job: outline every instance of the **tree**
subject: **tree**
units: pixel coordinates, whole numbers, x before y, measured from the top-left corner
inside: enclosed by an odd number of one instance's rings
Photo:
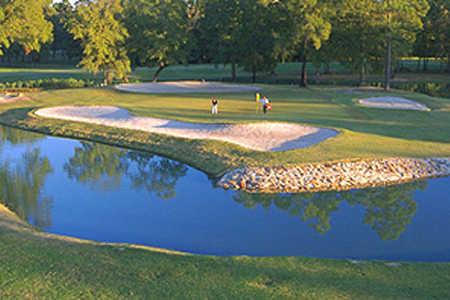
[[[418,35],[415,46],[415,54],[421,57],[428,57],[432,56],[442,58],[447,60],[447,71],[450,71],[450,2],[446,0],[429,0],[430,8],[426,16],[421,19],[424,25],[423,30]],[[424,61],[423,69],[426,70],[426,61]]]
[[[286,7],[290,24],[289,29],[286,33],[291,37],[287,40],[291,41],[287,48],[291,50],[291,56],[295,57],[299,56],[302,63],[299,86],[307,87],[307,68],[308,57],[312,51],[320,49],[324,41],[328,40],[331,32],[330,14],[329,5],[330,1],[306,0],[280,0],[279,3]]]
[[[423,27],[422,19],[426,14],[429,8],[427,0],[377,0],[378,2],[380,14],[379,16],[379,29],[384,33],[386,54],[385,59],[385,90],[389,90],[392,76],[392,63],[393,51],[405,52],[413,45],[416,37],[416,33]]]
[[[74,58],[80,58],[82,54],[81,46],[79,40],[74,39],[74,36],[69,31],[66,25],[70,22],[71,18],[73,18],[74,10],[73,6],[69,0],[62,0],[64,1],[53,3],[53,12],[50,18],[51,23],[52,22],[54,30],[54,41],[49,45],[49,49],[54,58],[58,53],[64,58],[69,61]]]
[[[188,27],[187,31],[188,36],[187,38],[188,42],[185,46],[186,60],[187,63],[199,63],[204,62],[206,57],[205,52],[205,48],[201,42],[200,25],[200,21],[205,15],[204,11],[205,1],[197,0],[186,0],[187,4],[187,9]]]
[[[188,2],[181,0],[169,0],[165,1],[153,0],[125,0],[125,22],[130,35],[127,41],[128,49],[130,53],[138,65],[153,66],[159,66],[151,80],[157,81],[159,75],[163,69],[172,64],[184,63],[187,57],[186,46],[188,39],[188,31],[190,28]]]
[[[52,0],[2,0],[0,3],[0,56],[14,41],[21,46],[26,54],[30,53],[34,50],[39,51],[42,44],[52,41],[52,24],[46,18],[46,13],[50,6]]]
[[[274,54],[275,44],[274,31],[269,22],[271,17],[269,8],[258,1],[240,1],[240,5],[241,15],[239,23],[241,24],[236,38],[237,42],[238,64],[244,68],[244,70],[252,73],[252,82],[256,82],[256,73],[262,71],[273,71],[276,66],[276,58]]]
[[[232,81],[236,81],[236,66],[240,56],[240,52],[238,46],[238,34],[241,27],[241,12],[239,0],[210,0],[206,2],[204,10],[204,18],[200,19],[199,29],[200,41],[205,49],[206,55],[210,58],[213,63],[217,64],[221,63],[226,64],[231,64],[231,77]]]
[[[130,71],[130,63],[125,46],[125,43],[128,33],[119,16],[123,13],[123,8],[121,4],[121,0],[83,0],[77,3],[74,17],[70,19],[68,26],[75,39],[80,40],[83,50],[83,56],[80,65],[89,71],[95,74],[99,72],[103,72],[105,84],[110,84],[114,78],[125,79]]]
[[[336,14],[331,19],[333,29],[330,38],[318,52],[316,59],[319,63],[325,60],[332,61],[338,61],[343,64],[350,66],[352,70],[359,73],[359,84],[364,85],[369,68],[374,68],[378,66],[383,49],[382,45],[383,41],[383,34],[378,31],[377,24],[378,4],[372,0],[347,0],[341,2],[338,6]]]

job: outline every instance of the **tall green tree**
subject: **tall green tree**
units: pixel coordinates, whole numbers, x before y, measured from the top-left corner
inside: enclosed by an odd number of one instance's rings
[[[80,40],[83,50],[83,57],[80,63],[82,67],[93,73],[103,72],[105,83],[110,84],[114,78],[125,79],[129,72],[131,71],[130,64],[125,45],[126,38],[128,37],[128,32],[121,19],[121,15],[124,11],[120,0],[84,0],[77,2],[74,16],[68,23],[69,28],[75,39]]]
[[[238,63],[244,70],[252,73],[252,82],[256,82],[256,76],[257,72],[268,72],[273,71],[276,65],[274,28],[270,24],[271,12],[270,8],[260,1],[252,0],[243,0],[239,2],[241,14],[239,21],[240,25],[239,29],[236,35],[238,59]]]
[[[205,54],[206,52],[201,41],[200,27],[200,23],[201,19],[205,16],[204,9],[205,11],[205,1],[199,0],[187,0],[188,33],[188,41],[185,47],[186,55],[186,59],[187,63],[200,63],[205,61],[206,56]]]
[[[139,65],[154,66],[158,67],[152,78],[153,81],[157,81],[159,75],[163,69],[172,64],[185,63],[187,56],[188,31],[191,27],[189,17],[190,7],[188,2],[181,0],[168,0],[164,1],[154,0],[125,0],[125,22],[130,35],[127,42],[128,49],[130,54]]]
[[[206,55],[210,58],[212,63],[219,64],[231,64],[231,77],[232,81],[236,81],[236,68],[240,55],[238,40],[238,34],[241,27],[241,8],[238,0],[210,0],[206,2],[204,10],[204,16],[200,21],[199,28],[200,40],[206,51]]]
[[[389,90],[392,77],[392,68],[393,52],[406,52],[411,49],[415,40],[417,32],[423,28],[422,18],[426,15],[429,9],[428,0],[379,0],[377,2],[379,6],[379,30],[384,33],[386,54],[385,57],[385,90]]]
[[[54,30],[54,38],[53,42],[49,45],[49,49],[53,57],[59,55],[63,57],[66,61],[70,61],[74,58],[80,58],[82,54],[81,46],[79,40],[74,39],[74,36],[69,31],[66,25],[69,23],[71,18],[73,18],[74,10],[73,6],[69,0],[62,0],[64,1],[53,3],[53,12],[50,17],[50,21],[52,22]]]
[[[430,8],[426,16],[422,19],[424,26],[423,30],[418,35],[415,45],[415,54],[420,57],[435,57],[445,59],[447,60],[447,71],[450,72],[450,1],[444,0],[429,0]],[[426,58],[423,65],[423,69],[426,70]]]
[[[285,33],[290,37],[284,40],[290,40],[290,44],[286,45],[291,51],[291,57],[300,57],[301,65],[300,78],[299,85],[303,87],[307,87],[307,63],[312,52],[320,49],[323,43],[329,39],[332,27],[330,21],[331,12],[330,5],[333,1],[303,0],[280,0],[279,3],[285,7],[290,25]]]
[[[359,73],[359,84],[364,85],[366,76],[370,69],[373,69],[379,66],[380,59],[383,55],[383,45],[384,39],[383,35],[378,28],[378,23],[379,7],[376,1],[372,0],[347,0],[338,2],[336,8],[336,14],[331,18],[332,28],[332,32],[329,39],[319,51],[315,59],[319,63],[326,61],[336,61],[349,66],[353,72]]]
[[[51,42],[52,38],[52,24],[46,18],[46,13],[52,2],[51,0],[0,0],[0,55],[14,42],[20,45],[23,49],[26,55],[34,51],[39,51],[42,44]]]

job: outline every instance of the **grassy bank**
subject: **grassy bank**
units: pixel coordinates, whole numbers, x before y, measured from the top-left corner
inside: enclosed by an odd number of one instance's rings
[[[100,75],[96,76],[92,75],[87,72],[80,69],[68,66],[53,66],[37,65],[33,67],[26,66],[14,68],[10,67],[0,67],[0,82],[23,80],[32,80],[50,78],[101,79]],[[178,65],[170,66],[163,71],[160,76],[160,80],[198,80],[202,79],[211,80],[222,80],[227,81],[231,80],[231,65],[195,64],[197,65]],[[415,82],[432,82],[449,83],[448,73],[439,72],[440,66],[439,62],[435,61],[429,61],[429,71],[420,73],[416,69],[417,61],[403,61],[404,71],[397,73],[393,81],[394,83]],[[325,82],[339,84],[358,83],[359,78],[359,74],[353,74],[348,66],[337,63],[331,63],[328,70],[324,65],[320,69],[320,76],[317,76],[317,68],[310,62],[307,66],[307,70],[312,84]],[[280,63],[276,68],[274,73],[257,73],[257,81],[263,83],[280,83],[297,82],[301,68],[301,63]],[[133,80],[150,81],[157,68],[135,68],[129,78]],[[237,80],[241,82],[250,82],[252,78],[252,74],[243,70],[238,67]],[[381,72],[372,74],[367,76],[367,82],[377,81],[383,83],[383,75]]]
[[[210,257],[178,254],[154,249],[123,245],[108,245],[54,236],[38,232],[22,222],[13,214],[0,205],[0,298],[5,299],[30,298],[61,299],[164,298],[227,298],[244,299],[267,298],[307,298],[348,299],[352,298],[379,299],[407,298],[412,299],[449,299],[450,264],[388,264],[381,262],[371,262],[355,263],[343,261],[286,257],[268,258],[232,257]]]
[[[0,123],[50,134],[93,140],[105,143],[149,151],[183,161],[214,176],[222,173],[228,169],[243,165],[261,166],[288,165],[310,162],[397,156],[410,157],[450,156],[450,100],[403,92],[389,93],[416,100],[433,108],[431,112],[384,110],[360,107],[355,101],[359,98],[384,95],[380,92],[363,92],[351,93],[345,88],[326,88],[300,89],[295,87],[262,85],[264,92],[273,100],[274,110],[268,115],[257,114],[253,94],[219,94],[221,115],[212,118],[209,112],[209,95],[200,94],[192,95],[143,95],[122,93],[109,89],[85,89],[48,91],[31,95],[32,100],[4,105],[0,106]],[[240,122],[277,121],[301,123],[338,129],[341,133],[336,137],[312,147],[279,153],[272,153],[252,151],[232,144],[214,141],[189,140],[140,132],[134,132],[92,125],[31,117],[29,113],[40,107],[61,105],[115,105],[128,109],[136,115],[180,120],[191,122]]]
[[[395,111],[364,108],[355,104],[358,98],[385,95],[379,92],[350,92],[348,88],[324,88],[299,89],[295,87],[262,85],[264,91],[273,101],[274,111],[266,116],[257,113],[252,94],[219,94],[221,115],[213,119],[209,114],[209,95],[142,95],[121,93],[108,89],[86,89],[47,91],[30,95],[30,101],[0,105],[0,123],[50,134],[92,140],[157,153],[185,162],[214,176],[240,165],[283,165],[334,160],[394,156],[418,157],[439,156],[450,156],[450,100],[403,92],[389,93],[416,100],[432,108],[432,112]],[[129,245],[107,245],[48,235],[32,229],[0,205],[0,298],[108,299],[113,298],[313,298],[340,299],[361,298],[368,299],[391,298],[426,299],[433,298],[450,299],[450,264],[388,264],[381,262],[355,262],[320,259],[277,257],[272,258],[216,257],[185,255]],[[278,121],[302,123],[335,128],[341,132],[337,137],[310,148],[279,153],[267,153],[252,151],[230,144],[214,141],[198,141],[71,122],[44,119],[33,117],[33,112],[36,108],[60,105],[115,105],[128,109],[136,115],[158,117],[193,122],[239,122]]]

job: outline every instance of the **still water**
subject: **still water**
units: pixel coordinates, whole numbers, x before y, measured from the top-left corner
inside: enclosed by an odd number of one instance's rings
[[[181,163],[151,154],[131,151],[99,144],[45,136],[0,126],[0,200],[29,223],[47,232],[106,242],[127,242],[201,254],[271,256],[300,256],[334,258],[424,261],[450,261],[450,178],[436,179],[391,187],[360,190],[338,193],[334,192],[303,194],[255,195],[220,189],[203,173]]]

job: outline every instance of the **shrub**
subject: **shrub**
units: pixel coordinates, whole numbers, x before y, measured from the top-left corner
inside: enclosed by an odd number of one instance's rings
[[[437,97],[445,97],[450,98],[450,84],[448,83],[425,82],[421,83],[396,83],[392,84],[393,88],[404,90],[412,92],[422,93],[430,96]]]
[[[100,85],[99,83],[93,80],[87,80],[71,78],[51,78],[47,79],[43,79],[23,81],[19,80],[19,81],[8,82],[0,83],[0,90],[7,91],[18,90],[25,91],[23,90],[50,89],[65,89],[76,88],[91,87],[95,87]]]

